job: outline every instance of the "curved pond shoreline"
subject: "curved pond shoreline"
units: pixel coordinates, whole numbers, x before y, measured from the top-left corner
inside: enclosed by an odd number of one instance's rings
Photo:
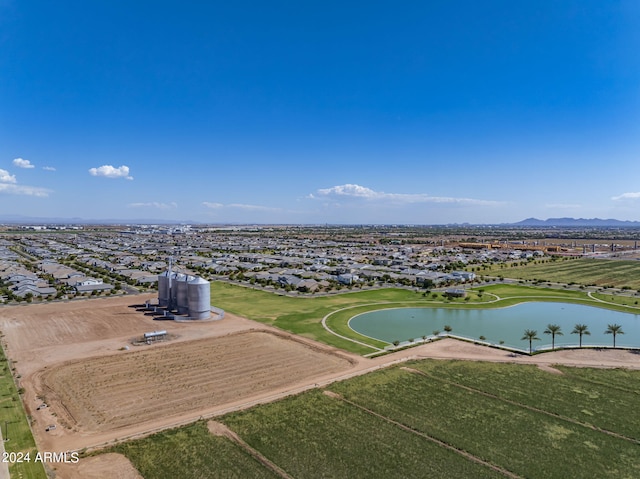
[[[583,346],[611,347],[613,343],[612,335],[604,333],[608,324],[620,324],[625,334],[616,336],[616,347],[640,348],[640,314],[627,313],[604,308],[599,305],[587,305],[568,302],[532,300],[511,305],[498,306],[494,308],[450,307],[393,307],[362,313],[352,317],[348,322],[349,328],[361,335],[390,343],[397,341],[403,342],[412,338],[417,339],[423,336],[432,336],[434,331],[444,331],[445,324],[451,326],[453,335],[477,341],[483,335],[488,343],[498,344],[502,341],[504,347],[528,351],[528,341],[521,340],[525,329],[537,330],[539,340],[533,341],[534,350],[551,349],[552,337],[543,333],[549,323],[560,325],[563,335],[555,335],[555,347],[577,347],[579,343],[579,334],[570,334],[576,323],[586,324],[591,334],[583,336]]]

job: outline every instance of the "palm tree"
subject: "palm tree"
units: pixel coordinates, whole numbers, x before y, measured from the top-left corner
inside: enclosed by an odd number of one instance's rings
[[[551,334],[552,336],[552,350],[555,349],[555,336],[558,335],[563,335],[563,333],[560,326],[555,324],[548,324],[546,330],[542,333],[547,334]]]
[[[591,334],[589,330],[588,331],[588,326],[584,324],[577,323],[571,333],[572,334],[579,334],[579,346],[581,349],[582,345],[582,336],[585,335],[589,335]]]
[[[523,336],[520,340],[528,340],[529,342],[530,350],[530,354],[532,354],[532,340],[539,340],[541,339],[537,337],[537,332],[536,330],[532,330],[526,329]]]
[[[613,336],[613,348],[617,347],[616,346],[616,342],[615,344],[617,334],[624,334],[624,331],[621,330],[622,326],[617,324],[608,324],[606,332],[605,330],[605,334],[612,334]]]

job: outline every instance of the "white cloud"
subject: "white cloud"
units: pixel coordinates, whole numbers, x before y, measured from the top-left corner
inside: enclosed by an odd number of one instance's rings
[[[177,203],[173,202],[169,203],[151,202],[142,202],[138,203],[132,203],[127,206],[134,208],[154,208],[164,210],[177,208]]]
[[[257,205],[241,204],[228,204],[230,205],[226,205],[230,208],[234,208],[253,211],[280,211],[280,208],[276,208]]]
[[[206,207],[212,209],[216,209],[223,208],[224,206],[224,204],[218,203],[206,202],[201,203]]]
[[[423,193],[417,194],[389,193],[379,192],[366,187],[355,184],[346,184],[324,189],[320,189],[314,194],[307,196],[313,199],[346,199],[350,198],[363,199],[369,201],[384,201],[398,204],[429,203],[472,205],[487,206],[493,206],[502,204],[501,202],[468,198],[431,196]]]
[[[236,209],[240,209],[248,211],[281,211],[281,208],[276,208],[258,205],[242,204],[235,203],[231,204],[227,204],[207,202],[201,203],[206,207],[212,209],[232,208]]]
[[[44,170],[49,171],[56,171],[56,168],[48,166],[45,166],[41,168]]]
[[[628,199],[640,199],[640,192],[627,192],[629,193],[624,193],[620,195],[612,197],[611,199],[615,201],[623,200]]]
[[[4,169],[0,169],[0,193],[31,196],[42,197],[47,197],[51,191],[51,190],[45,188],[29,186],[17,185],[17,178]]]
[[[31,164],[29,160],[26,160],[21,158],[17,158],[13,160],[13,165],[20,168],[30,169],[36,167],[32,164]]]
[[[52,191],[44,188],[18,185],[4,183],[0,183],[0,193],[6,193],[11,194],[32,196],[41,197],[47,197]]]
[[[354,184],[346,184],[324,189],[319,189],[317,194],[321,196],[340,196],[364,198],[371,199],[375,199],[384,197],[385,193],[377,192],[369,188]]]
[[[3,183],[17,183],[17,181],[15,175],[12,175],[7,171],[3,169],[0,169],[0,182]]]
[[[129,167],[124,165],[117,168],[110,165],[104,165],[97,168],[93,168],[89,169],[90,175],[95,176],[99,176],[109,178],[124,178],[128,180],[133,180],[133,177],[129,175]]]

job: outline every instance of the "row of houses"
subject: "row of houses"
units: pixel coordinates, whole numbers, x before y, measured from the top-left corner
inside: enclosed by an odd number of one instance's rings
[[[402,240],[378,241],[373,233],[358,236],[349,228],[330,230],[324,236],[312,228],[264,227],[186,228],[179,234],[154,234],[154,228],[134,229],[110,232],[85,230],[66,234],[41,233],[0,238],[7,245],[16,246],[39,261],[41,277],[53,277],[56,284],[63,284],[79,292],[107,290],[113,286],[102,281],[101,276],[109,276],[115,281],[126,281],[133,285],[152,286],[157,280],[157,273],[167,269],[167,258],[172,255],[176,269],[208,276],[246,278],[311,291],[333,284],[352,285],[375,282],[399,283],[423,286],[464,283],[475,280],[475,273],[465,266],[486,262],[511,261],[542,253],[503,249],[466,249],[455,245],[445,246],[443,241],[418,244],[404,244]],[[80,271],[62,265],[61,260],[71,257]],[[335,234],[335,238],[328,238],[328,233]]]
[[[47,298],[64,295],[69,293],[76,294],[111,291],[114,287],[112,284],[104,283],[102,279],[92,277],[61,264],[46,260],[37,264],[37,272],[30,271],[15,260],[0,260],[0,280],[12,295],[19,298],[24,298],[28,296]]]
[[[242,273],[242,277],[249,280],[254,279],[258,281],[310,292],[325,288],[334,283],[350,286],[364,283],[387,282],[395,283],[400,282],[420,286],[437,286],[446,283],[463,283],[473,281],[476,277],[475,273],[463,271],[457,271],[450,273],[422,270],[402,271],[398,273],[387,271],[363,268],[353,269],[349,272],[337,272],[329,268],[326,272],[308,269],[273,269],[266,271],[248,271]]]
[[[36,274],[28,270],[18,263],[10,260],[0,260],[0,280],[13,295],[20,298],[24,298],[30,295],[33,297],[41,297],[54,296],[57,292],[56,287],[51,287],[49,283],[41,278]]]

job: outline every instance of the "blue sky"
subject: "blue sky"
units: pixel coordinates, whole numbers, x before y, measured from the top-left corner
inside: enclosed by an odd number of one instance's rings
[[[347,2],[239,1],[36,1],[0,0],[0,214],[95,219],[170,219],[222,223],[495,223],[563,216],[640,220],[640,28],[640,2],[595,0]]]

